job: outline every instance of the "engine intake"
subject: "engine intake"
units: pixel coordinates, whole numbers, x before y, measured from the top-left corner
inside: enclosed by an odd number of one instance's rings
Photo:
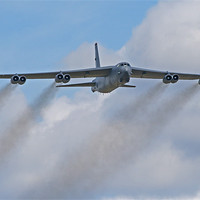
[[[179,80],[179,76],[176,74],[174,74],[172,78],[171,83],[175,83]]]
[[[60,83],[63,82],[63,75],[64,74],[60,73],[56,75],[55,80],[56,83]]]
[[[11,83],[14,84],[18,84],[23,85],[26,81],[26,77],[25,76],[21,76],[15,75],[11,77]]]
[[[62,75],[64,74],[60,73],[56,75],[55,80],[56,83],[62,83],[60,82],[67,83],[69,82],[71,78],[69,74]]]
[[[165,75],[165,77],[163,79],[163,83],[167,84],[171,83],[172,79],[172,76],[169,74]]]
[[[17,75],[15,75],[11,77],[11,83],[14,84],[18,84],[19,80],[20,77]]]
[[[63,79],[63,83],[68,83],[69,82],[71,78],[70,75],[66,74],[67,75],[64,75]]]
[[[21,76],[20,78],[19,76],[19,81],[17,82],[21,85],[23,85],[26,81],[26,77],[25,76]]]

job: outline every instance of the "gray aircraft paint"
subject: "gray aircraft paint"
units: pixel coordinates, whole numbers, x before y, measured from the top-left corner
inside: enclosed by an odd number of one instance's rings
[[[103,77],[98,77],[92,81],[96,83],[96,85],[90,89],[94,92],[97,91],[101,93],[109,93],[116,89],[117,88],[122,86],[130,81],[130,79],[132,72],[131,72],[132,70],[130,66],[128,66],[128,63],[120,63],[125,65],[117,67],[113,67],[109,76]]]
[[[100,67],[100,61],[97,44],[95,44],[95,60],[96,68],[89,68],[77,70],[62,71],[54,72],[31,73],[15,74],[0,74],[0,79],[10,79],[12,84],[18,84],[23,85],[26,81],[26,79],[54,79],[56,83],[64,83],[66,84],[57,85],[56,87],[86,87],[85,83],[68,84],[71,78],[90,78],[94,77],[95,79],[90,83],[92,84],[87,83],[87,86],[92,87],[91,89],[94,93],[96,91],[102,93],[109,93],[118,88],[119,87],[129,87],[125,85],[130,81],[130,78],[140,78],[155,79],[159,79],[163,80],[163,83],[167,84],[171,83],[175,83],[179,80],[191,80],[200,79],[200,74],[193,74],[170,72],[166,71],[162,71],[147,69],[136,67],[132,67],[128,62],[122,62],[116,65]],[[197,82],[200,84],[200,81]]]

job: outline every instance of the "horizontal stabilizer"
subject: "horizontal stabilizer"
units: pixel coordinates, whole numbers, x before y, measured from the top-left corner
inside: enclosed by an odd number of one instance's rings
[[[135,88],[137,86],[129,85],[124,85],[119,87],[126,87]]]
[[[72,84],[60,85],[55,86],[57,87],[90,87],[95,86],[95,82],[87,82],[85,83],[80,83]]]

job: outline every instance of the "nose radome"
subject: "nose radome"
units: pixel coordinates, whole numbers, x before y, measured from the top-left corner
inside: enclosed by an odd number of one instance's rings
[[[127,70],[124,76],[126,82],[129,82],[130,80],[130,76],[128,71]]]
[[[120,80],[121,84],[122,82],[126,83],[130,81],[130,76],[128,71],[124,71],[121,77],[120,76]]]

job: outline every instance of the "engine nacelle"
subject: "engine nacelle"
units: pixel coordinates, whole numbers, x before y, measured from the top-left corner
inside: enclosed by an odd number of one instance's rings
[[[171,83],[175,83],[179,80],[179,76],[176,74],[175,73],[172,77]]]
[[[63,77],[64,77],[62,73],[60,73],[56,75],[55,80],[56,83],[60,83],[63,82]]]
[[[23,85],[26,81],[26,77],[25,76],[21,76],[20,78],[19,76],[19,81],[17,82],[21,85]]]
[[[56,83],[62,83],[60,82],[67,83],[69,82],[71,78],[69,74],[62,75],[64,74],[60,73],[56,75],[55,80]]]
[[[68,83],[69,82],[71,78],[69,74],[65,74],[63,78],[63,82],[62,80],[63,83]]]
[[[23,85],[26,81],[26,77],[25,76],[21,76],[15,75],[11,77],[11,83],[14,84],[18,84]]]
[[[15,75],[11,77],[11,83],[14,84],[18,84],[20,77],[17,75]]]
[[[167,84],[171,83],[172,79],[172,76],[169,74],[165,75],[165,77],[163,79],[163,83]]]

